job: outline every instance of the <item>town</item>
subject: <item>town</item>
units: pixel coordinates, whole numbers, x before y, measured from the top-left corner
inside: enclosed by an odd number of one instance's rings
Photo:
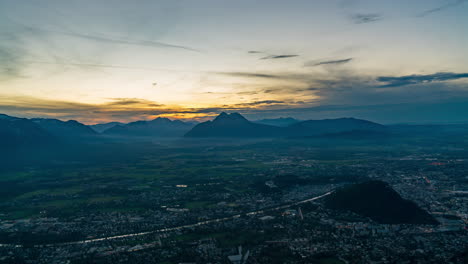
[[[169,150],[170,164],[149,157],[134,164],[111,164],[107,167],[90,167],[69,172],[67,168],[37,178],[35,184],[41,184],[48,191],[32,190],[2,202],[0,254],[2,262],[9,263],[123,263],[130,260],[144,262],[150,259],[159,263],[230,263],[229,257],[237,254],[239,245],[250,252],[246,263],[282,263],[290,261],[300,263],[392,263],[402,259],[419,263],[460,263],[466,254],[468,203],[466,176],[467,158],[453,157],[448,153],[426,153],[419,151],[402,156],[376,154],[373,150],[356,152],[356,147],[340,151],[342,157],[330,156],[316,148],[305,146],[272,153],[263,146],[203,148],[202,154],[180,155],[178,149]],[[325,197],[343,186],[369,180],[385,181],[404,198],[414,202],[437,219],[438,225],[418,224],[383,224],[353,212],[329,209],[324,202]],[[67,180],[58,184],[54,178],[59,176]],[[114,177],[133,172],[129,177]],[[165,177],[163,172],[179,175]]]

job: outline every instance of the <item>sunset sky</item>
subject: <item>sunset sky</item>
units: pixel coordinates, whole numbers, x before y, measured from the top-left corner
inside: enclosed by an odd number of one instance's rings
[[[468,122],[468,0],[416,0],[412,1],[364,0],[266,0],[262,1],[242,0],[231,1],[211,0],[66,0],[0,0],[0,113],[24,117],[52,117],[66,120],[73,119],[89,124],[111,121],[128,121],[154,118],[158,116],[203,120],[224,111],[238,111],[252,119],[292,116],[301,119],[313,119],[350,116],[387,123],[406,122]]]

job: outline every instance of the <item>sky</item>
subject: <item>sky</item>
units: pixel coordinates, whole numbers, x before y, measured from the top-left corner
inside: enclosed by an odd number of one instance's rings
[[[271,118],[291,116],[300,119],[315,119],[345,117],[362,118],[384,123],[423,123],[468,122],[468,83],[468,0],[312,0],[235,0],[67,0],[0,0],[0,113],[24,117],[48,117],[66,120],[74,119],[87,124],[115,121],[125,122],[152,119],[159,116],[176,119],[199,120],[209,119],[223,111],[243,113],[249,119]]]

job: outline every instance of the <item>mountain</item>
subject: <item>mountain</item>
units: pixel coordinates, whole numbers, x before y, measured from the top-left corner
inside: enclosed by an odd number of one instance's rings
[[[9,121],[21,119],[22,118],[14,117],[4,114],[0,114],[0,120],[4,120]]]
[[[240,137],[247,138],[270,137],[277,137],[282,135],[282,128],[268,125],[254,123],[246,119],[238,113],[234,113],[228,114],[223,112],[214,119],[214,120],[201,123],[192,128],[189,132],[185,134],[185,137],[229,137],[236,138]]]
[[[265,119],[254,121],[256,123],[268,125],[283,127],[286,127],[300,122],[301,121],[290,117],[285,118],[281,117],[282,118],[269,119]]]
[[[300,137],[305,136],[312,136],[330,134],[337,134],[347,132],[355,131],[384,132],[387,130],[386,126],[369,121],[360,119],[350,118],[340,118],[336,119],[312,120],[304,121],[300,122],[287,127],[287,132],[288,136]]]
[[[57,119],[35,118],[30,119],[30,120],[52,135],[62,139],[73,139],[94,136],[98,134],[94,130],[87,126],[74,120],[62,121]]]
[[[195,125],[193,123],[185,122],[178,120],[172,120],[165,118],[159,117],[155,119],[150,121],[138,121],[120,125],[115,126],[103,131],[103,134],[109,135],[128,136],[143,136],[166,137],[178,137],[183,135]]]
[[[416,205],[414,202],[404,199],[386,183],[381,181],[371,181],[362,183],[346,186],[336,191],[325,199],[325,205],[329,208],[339,210],[351,211],[357,214],[370,218],[378,223],[387,224],[438,224],[438,222],[428,213]]]
[[[43,129],[38,125],[30,120],[25,118],[20,118],[8,116],[9,115],[0,114],[0,145],[6,148],[10,147],[29,146],[38,146],[38,145],[50,143],[54,141],[54,137],[49,133]]]
[[[119,122],[110,122],[108,123],[104,123],[92,125],[89,125],[93,130],[99,133],[103,133],[102,132],[116,126],[122,126],[126,124]]]
[[[234,137],[255,138],[262,137],[266,138],[271,137],[304,137],[355,131],[363,131],[382,132],[386,131],[386,127],[382,125],[375,123],[369,121],[351,118],[316,120],[303,121],[284,127],[256,123],[248,120],[238,113],[227,114],[222,113],[212,121],[207,121],[196,126],[184,136],[187,137]]]

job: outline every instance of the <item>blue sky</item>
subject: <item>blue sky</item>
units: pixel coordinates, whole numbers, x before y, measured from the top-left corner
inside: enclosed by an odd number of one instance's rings
[[[468,118],[457,114],[468,108],[468,1],[459,0],[371,1],[357,0],[315,1],[298,0],[294,1],[223,1],[189,0],[154,1],[94,0],[64,1],[0,0],[0,112],[24,117],[45,116],[77,120],[87,123],[110,121],[126,121],[164,116],[175,118],[196,119],[209,118],[221,111],[238,111],[253,119],[267,117],[291,116],[304,119],[352,116],[383,122],[465,122]]]

